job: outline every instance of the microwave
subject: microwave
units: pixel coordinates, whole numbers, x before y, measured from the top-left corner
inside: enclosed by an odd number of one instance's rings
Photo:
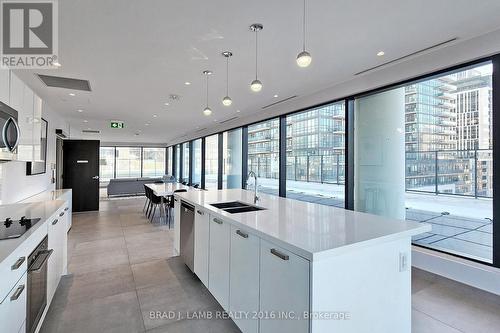
[[[19,142],[20,136],[20,132],[18,124],[18,112],[9,106],[4,103],[0,102],[0,128],[1,132],[0,139],[0,160],[6,161],[16,159],[17,151],[17,146]]]

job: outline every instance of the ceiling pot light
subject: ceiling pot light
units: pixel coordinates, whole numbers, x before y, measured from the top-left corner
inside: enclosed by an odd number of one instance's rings
[[[186,81],[185,84],[186,85],[190,85],[191,83]]]
[[[228,51],[226,51],[222,52],[222,54],[226,59],[226,95],[223,99],[222,102],[224,106],[229,106],[232,104],[232,100],[229,96],[228,90],[229,84],[229,58],[233,55],[232,52]]]
[[[83,120],[84,123],[88,123],[88,120]]]
[[[385,54],[385,52],[384,51],[380,51],[377,53],[377,56],[381,57],[379,56],[384,56]]]
[[[302,50],[297,56],[296,61],[298,66],[303,68],[307,67],[311,64],[312,60],[310,53],[306,51],[306,0],[303,0],[303,31],[303,46]]]
[[[57,67],[61,67],[62,66],[59,62],[55,61],[54,63],[53,61],[53,66]]]
[[[205,116],[209,116],[212,114],[212,110],[209,107],[208,103],[209,87],[209,77],[213,72],[209,70],[207,70],[203,71],[203,73],[206,77],[206,106],[204,110],[203,109],[203,113]]]
[[[261,91],[263,86],[261,81],[259,80],[258,79],[258,32],[262,30],[264,25],[257,23],[250,25],[250,30],[254,32],[255,32],[255,79],[251,82],[250,87],[252,91],[257,92]]]
[[[76,96],[75,93],[69,93],[69,96]]]
[[[77,112],[82,113],[84,111],[82,109],[78,109]]]

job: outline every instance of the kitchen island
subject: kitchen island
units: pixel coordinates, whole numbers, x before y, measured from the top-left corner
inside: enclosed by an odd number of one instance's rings
[[[407,332],[411,332],[411,236],[431,230],[428,225],[391,219],[348,210],[262,194],[257,204],[253,205],[254,193],[246,190],[232,189],[213,191],[193,191],[175,194],[175,248],[181,254],[186,245],[181,243],[181,229],[181,211],[193,208],[195,212],[192,239],[194,246],[194,271],[243,332]],[[211,204],[238,202],[257,207],[258,211],[231,213],[231,209],[219,209]]]

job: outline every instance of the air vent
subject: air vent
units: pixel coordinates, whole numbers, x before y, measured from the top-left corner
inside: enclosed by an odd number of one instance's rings
[[[219,124],[223,124],[234,120],[238,118],[236,115],[235,117],[234,117],[224,120],[220,122],[219,123]]]
[[[65,88],[66,89],[86,91],[91,91],[90,84],[88,80],[84,80],[71,78],[52,76],[37,74],[38,76],[45,85],[49,87]]]
[[[82,130],[82,133],[89,134],[100,134],[100,131],[98,130]]]
[[[262,109],[265,109],[273,106],[284,102],[292,99],[297,97],[297,95],[293,95],[293,96],[288,97],[278,101],[262,107]]]
[[[367,69],[362,71],[355,74],[353,75],[357,76],[380,68],[400,61],[408,58],[422,53],[445,45],[452,42],[456,41],[458,38],[456,37],[439,43],[411,53],[384,63]]]

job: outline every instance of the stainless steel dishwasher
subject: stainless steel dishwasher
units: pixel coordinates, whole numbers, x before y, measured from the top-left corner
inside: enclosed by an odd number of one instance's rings
[[[181,200],[180,232],[180,256],[184,262],[193,273],[194,271],[194,219],[195,215],[193,206]]]

